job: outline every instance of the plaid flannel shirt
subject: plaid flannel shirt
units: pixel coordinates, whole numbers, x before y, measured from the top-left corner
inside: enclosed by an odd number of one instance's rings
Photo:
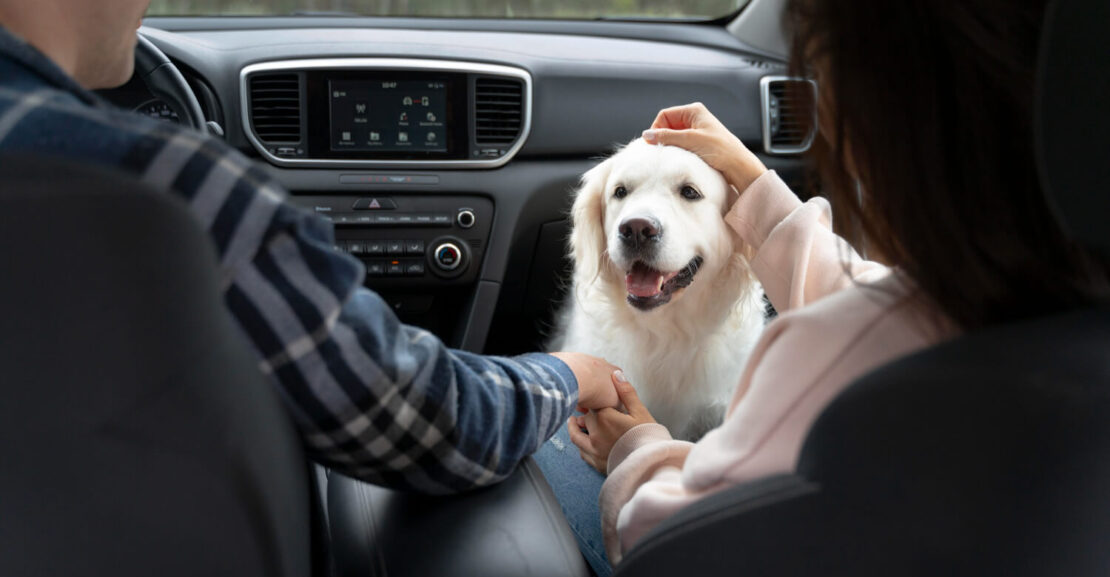
[[[577,381],[567,366],[550,355],[532,354],[509,359],[451,350],[426,331],[400,323],[383,299],[363,286],[364,270],[359,260],[334,250],[332,225],[312,214],[284,202],[285,191],[262,169],[220,140],[114,108],[80,86],[37,50],[0,28],[0,151],[52,155],[120,168],[154,187],[180,196],[210,233],[220,260],[225,303],[259,356],[259,367],[276,385],[301,432],[311,458],[342,473],[390,487],[442,494],[500,481],[559,428],[571,414],[577,400]]]

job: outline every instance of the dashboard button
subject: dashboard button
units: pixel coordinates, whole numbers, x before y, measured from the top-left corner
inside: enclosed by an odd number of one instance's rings
[[[450,226],[452,222],[450,215],[442,214],[436,214],[431,216],[434,224],[444,226]]]
[[[396,202],[393,199],[384,197],[376,197],[372,198],[363,198],[356,201],[353,207],[354,210],[392,210],[397,208]]]
[[[425,266],[423,262],[418,260],[411,260],[406,263],[405,268],[405,272],[406,276],[422,276],[425,272]]]
[[[366,265],[367,276],[378,277],[383,276],[385,273],[384,262],[377,260],[373,261],[368,261]]]
[[[366,254],[373,255],[381,255],[385,254],[386,245],[385,241],[366,241],[365,248]]]
[[[468,229],[474,226],[476,222],[476,216],[472,209],[460,209],[456,216],[456,221],[461,228]]]
[[[386,253],[389,255],[400,255],[404,254],[405,250],[404,243],[400,241],[386,241]]]
[[[386,276],[400,276],[404,274],[404,265],[402,265],[400,261],[393,260],[395,261],[386,261]]]
[[[434,263],[441,269],[445,271],[453,271],[461,265],[462,257],[462,253],[458,246],[452,243],[443,243],[436,247],[434,254]]]
[[[425,245],[424,241],[420,240],[413,241],[405,241],[405,250],[406,254],[413,255],[422,255],[425,251]]]
[[[357,255],[361,255],[366,253],[366,244],[362,241],[349,241],[347,245],[347,249],[350,254]]]

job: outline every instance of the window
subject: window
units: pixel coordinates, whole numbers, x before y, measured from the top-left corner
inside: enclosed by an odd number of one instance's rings
[[[557,1],[527,0],[152,0],[148,16],[246,16],[250,15],[389,16],[548,19],[643,19],[691,21],[717,19],[737,12],[749,0],[561,0]]]

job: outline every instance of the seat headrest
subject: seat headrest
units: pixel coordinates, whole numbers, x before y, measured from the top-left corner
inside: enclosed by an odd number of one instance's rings
[[[1105,43],[1110,30],[1110,3],[1105,0],[1053,0],[1047,8],[1039,54],[1036,101],[1034,110],[1038,166],[1042,186],[1065,226],[1077,240],[1110,255],[1110,228],[1105,224],[1110,212],[1110,52]]]

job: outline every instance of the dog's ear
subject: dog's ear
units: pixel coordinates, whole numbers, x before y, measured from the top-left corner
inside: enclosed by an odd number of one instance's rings
[[[575,282],[581,286],[593,281],[601,272],[606,245],[604,226],[605,188],[612,166],[612,158],[606,160],[583,175],[571,210],[572,230],[569,239],[569,251],[575,263]]]

